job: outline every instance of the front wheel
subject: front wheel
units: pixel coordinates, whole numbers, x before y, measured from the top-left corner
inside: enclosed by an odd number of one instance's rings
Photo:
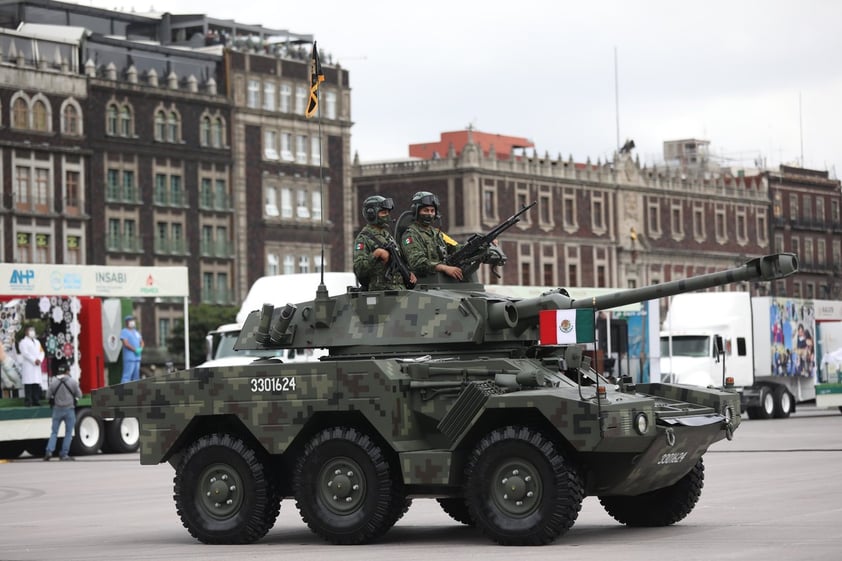
[[[452,498],[439,498],[437,500],[443,511],[456,521],[469,526],[473,526],[474,524],[470,514],[467,502],[463,497],[454,497]]]
[[[532,428],[511,426],[492,431],[480,441],[474,450],[465,470],[466,478],[465,495],[471,517],[478,528],[491,539],[502,545],[541,545],[549,543],[572,527],[580,511],[584,496],[583,482],[577,470],[561,455],[553,442]]]
[[[238,544],[251,543],[263,537],[275,523],[280,509],[280,497],[266,463],[256,451],[236,436],[225,434],[212,434],[200,438],[190,445],[176,470],[174,481],[174,497],[178,514],[190,534],[201,542],[211,544]]]
[[[327,541],[336,544],[358,544],[370,542],[388,531],[409,507],[403,491],[402,480],[390,464],[383,451],[369,436],[349,427],[334,427],[320,432],[308,442],[296,466],[294,484],[296,504],[304,521],[312,531]]]
[[[657,527],[671,525],[685,518],[694,508],[701,494],[704,478],[704,466],[701,457],[691,470],[683,477],[673,485],[636,496],[599,496],[600,502],[608,514],[620,523],[634,527]]]
[[[93,413],[91,410],[86,408],[77,410],[76,415],[75,433],[71,441],[70,453],[75,456],[96,454],[101,448],[104,438],[103,422],[101,418]],[[69,438],[70,434],[65,434],[64,438]]]

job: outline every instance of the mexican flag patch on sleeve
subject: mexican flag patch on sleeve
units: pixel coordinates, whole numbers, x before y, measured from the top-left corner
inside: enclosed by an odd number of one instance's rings
[[[364,243],[360,242],[358,242],[355,247],[355,249],[359,251],[364,249]]]
[[[410,245],[413,241],[411,236],[406,236],[403,241],[403,245]]]

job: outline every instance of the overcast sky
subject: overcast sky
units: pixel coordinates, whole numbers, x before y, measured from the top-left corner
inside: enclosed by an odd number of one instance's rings
[[[831,0],[706,0],[697,2],[655,1],[428,0],[421,2],[366,0],[271,1],[265,0],[142,0],[143,4],[120,4],[126,0],[79,0],[99,7],[194,13],[313,35],[320,46],[349,70],[352,90],[352,149],[365,161],[407,157],[409,144],[438,140],[441,132],[465,129],[469,124],[484,132],[524,137],[534,141],[539,154],[573,156],[576,161],[610,159],[617,143],[618,100],[620,144],[631,137],[642,163],[661,162],[663,140],[687,138],[710,139],[713,154],[727,164],[747,164],[762,157],[768,165],[803,162],[806,167],[842,173],[842,2]],[[618,93],[615,97],[615,49]]]

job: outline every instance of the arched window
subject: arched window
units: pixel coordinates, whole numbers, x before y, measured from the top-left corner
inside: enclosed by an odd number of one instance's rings
[[[179,134],[179,123],[178,114],[174,111],[169,113],[167,124],[167,141],[174,143],[180,141]]]
[[[35,130],[44,132],[49,130],[48,111],[45,102],[39,99],[34,101],[33,106],[33,129]]]
[[[200,127],[200,146],[211,146],[211,122],[209,116],[203,116],[201,120]]]
[[[132,134],[132,114],[130,109],[128,105],[124,105],[121,109],[120,114],[120,135],[126,137],[130,137]]]
[[[218,117],[219,118],[214,119],[212,129],[212,145],[215,147],[220,148],[224,146],[223,137],[223,123],[222,119]]]
[[[109,104],[107,107],[106,116],[106,134],[114,136],[118,134],[118,110],[117,106],[113,104]]]
[[[62,113],[62,133],[69,135],[81,135],[81,122],[79,110],[74,103],[68,99],[65,103]]]
[[[29,128],[29,122],[28,124],[29,116],[28,103],[24,98],[18,97],[13,103],[12,123],[12,127],[23,129]]]
[[[164,111],[157,111],[155,115],[155,121],[154,134],[155,140],[163,142],[166,138],[166,117]]]

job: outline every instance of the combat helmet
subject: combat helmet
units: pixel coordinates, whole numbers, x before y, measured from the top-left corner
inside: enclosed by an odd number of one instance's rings
[[[435,218],[439,218],[439,198],[434,194],[427,191],[421,191],[414,194],[411,200],[411,210],[414,218],[418,220],[418,212],[422,207],[431,206],[435,207]]]
[[[385,226],[389,224],[389,218],[380,219],[379,214],[379,210],[387,210],[391,212],[394,207],[393,199],[378,195],[374,195],[365,199],[363,203],[362,214],[367,223],[372,225]]]

